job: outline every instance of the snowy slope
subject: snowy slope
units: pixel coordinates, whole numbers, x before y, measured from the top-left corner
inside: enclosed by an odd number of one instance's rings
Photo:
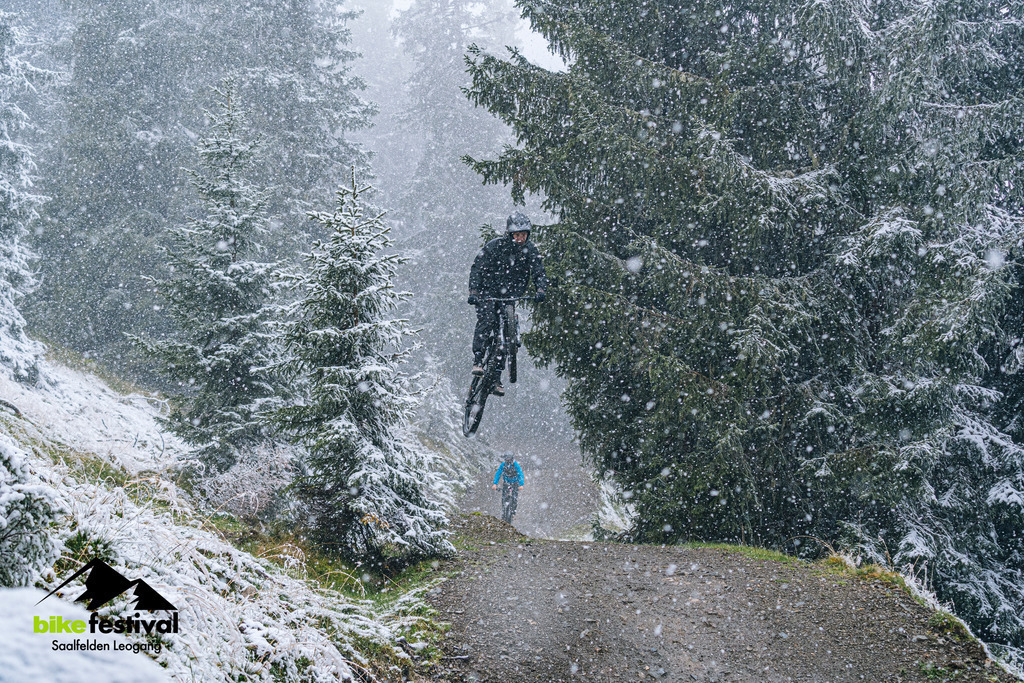
[[[69,634],[55,637],[31,632],[34,616],[42,614],[60,616],[68,620],[88,620],[89,614],[84,608],[59,601],[52,601],[43,606],[35,606],[47,593],[33,588],[13,589],[0,589],[0,606],[3,610],[4,619],[0,620],[0,641],[5,645],[0,651],[0,679],[14,681],[44,680],[54,683],[74,683],[85,680],[106,681],[113,683],[156,683],[169,680],[166,672],[144,655],[124,650],[53,652],[52,641],[67,642],[73,640]],[[108,644],[128,645],[128,640],[121,635],[98,635],[96,639]]]
[[[0,372],[0,396],[17,407],[28,421],[46,438],[69,445],[111,461],[131,471],[163,470],[186,450],[176,437],[162,431],[155,420],[160,403],[155,399],[140,395],[120,395],[92,375],[42,360],[43,378],[37,386],[26,386],[14,380],[5,372]]]
[[[7,408],[0,410],[0,431],[29,462],[37,482],[50,487],[62,522],[52,532],[83,555],[99,554],[126,577],[144,580],[179,609],[180,633],[159,636],[163,649],[155,658],[175,680],[226,681],[244,675],[255,681],[281,677],[291,680],[347,680],[370,663],[362,653],[369,647],[396,663],[410,658],[397,643],[400,636],[412,640],[422,621],[418,596],[412,593],[384,608],[312,586],[303,577],[303,557],[298,549],[287,545],[277,550],[289,570],[241,551],[224,541],[164,473],[184,449],[178,441],[161,431],[155,419],[160,404],[140,396],[120,396],[91,375],[43,362],[43,380],[34,387],[22,386],[0,372],[0,397],[21,412],[20,418]],[[83,563],[66,552],[63,573],[44,575],[36,585],[50,590]],[[18,590],[0,592],[0,609],[12,610],[26,599]],[[47,656],[56,662],[53,673],[74,670],[62,651]],[[116,465],[128,472],[123,481],[107,476],[100,462]],[[99,612],[119,617],[128,603],[122,597]],[[59,595],[69,601],[83,593],[80,583]],[[90,463],[96,477],[82,474],[81,462]]]

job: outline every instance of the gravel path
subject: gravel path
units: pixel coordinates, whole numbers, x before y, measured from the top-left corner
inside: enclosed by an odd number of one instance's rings
[[[932,614],[900,590],[816,565],[758,559],[737,552],[714,549],[535,540],[522,536],[495,518],[478,514],[459,519],[456,529],[463,550],[450,567],[455,575],[439,586],[431,600],[452,626],[445,645],[444,668],[431,674],[437,681],[943,681],[1013,681],[988,660],[979,646],[961,642],[928,623]]]

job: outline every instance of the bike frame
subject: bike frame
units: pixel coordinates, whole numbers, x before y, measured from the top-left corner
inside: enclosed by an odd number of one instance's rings
[[[511,359],[510,368],[510,382],[516,382],[516,369],[515,356],[520,344],[518,332],[518,323],[514,303],[531,298],[524,296],[507,298],[489,297],[482,299],[484,304],[497,304],[497,330],[488,343],[484,358],[484,376],[474,378],[466,401],[463,430],[465,437],[474,433],[478,427],[486,401],[495,385],[497,385],[504,370],[507,359]]]

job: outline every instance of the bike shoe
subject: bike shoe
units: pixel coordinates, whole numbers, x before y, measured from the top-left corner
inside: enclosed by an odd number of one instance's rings
[[[480,365],[474,365],[471,372],[472,376],[483,376],[484,372],[485,372],[484,368]]]
[[[498,383],[492,388],[491,393],[497,396],[505,396],[505,390],[502,384]]]

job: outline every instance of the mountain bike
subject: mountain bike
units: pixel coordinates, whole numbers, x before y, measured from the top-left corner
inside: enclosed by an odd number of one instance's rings
[[[487,399],[499,382],[508,360],[510,383],[517,383],[517,353],[521,343],[518,327],[518,317],[515,311],[515,302],[533,297],[525,297],[507,298],[484,298],[480,300],[485,304],[497,305],[497,331],[491,336],[485,351],[483,365],[485,373],[481,376],[474,376],[465,405],[464,413],[463,434],[467,437],[476,432],[479,426]]]
[[[511,524],[516,512],[518,500],[519,487],[516,482],[509,482],[502,478],[501,486],[502,514],[502,520],[507,523]]]

